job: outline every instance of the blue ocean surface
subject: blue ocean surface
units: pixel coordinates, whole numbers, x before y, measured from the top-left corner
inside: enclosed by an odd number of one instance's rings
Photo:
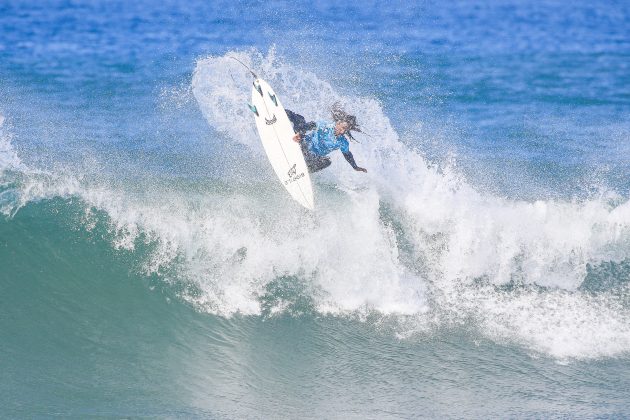
[[[514,418],[630,418],[630,2],[544,1],[361,2],[205,1],[4,1],[0,3],[0,418]],[[336,151],[330,168],[312,175],[316,209],[310,212],[291,200],[268,163],[248,107],[252,77],[232,56],[248,65],[273,86],[285,106],[312,120],[326,120],[335,101],[355,115],[364,130],[350,146],[356,160],[368,173],[355,172]]]

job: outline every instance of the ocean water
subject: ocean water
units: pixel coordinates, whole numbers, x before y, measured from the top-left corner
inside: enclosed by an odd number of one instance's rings
[[[360,2],[155,1],[7,1],[0,2],[0,418],[477,418],[500,417],[624,418],[630,416],[630,7],[627,2],[548,1]],[[289,199],[267,162],[247,106],[252,78],[229,56],[241,59],[272,84],[286,106],[312,119],[326,119],[336,100],[355,114],[370,137],[358,135],[350,150],[367,174],[354,172],[337,153],[330,168],[313,176],[316,207],[311,213]]]

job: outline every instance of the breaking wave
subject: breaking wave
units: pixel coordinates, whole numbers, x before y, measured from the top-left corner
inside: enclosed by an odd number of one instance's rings
[[[313,312],[362,318],[367,314],[395,320],[397,334],[404,340],[450,326],[463,327],[495,341],[513,343],[560,359],[614,356],[630,351],[630,316],[627,261],[630,251],[630,201],[611,192],[592,199],[519,201],[486,193],[463,179],[453,165],[432,163],[403,143],[377,99],[341,93],[331,84],[274,56],[248,51],[198,60],[189,90],[178,91],[178,102],[187,101],[180,96],[193,95],[214,134],[218,153],[234,143],[262,162],[243,178],[225,177],[180,185],[158,180],[138,186],[86,178],[71,171],[40,172],[22,163],[13,147],[9,128],[0,125],[0,210],[10,224],[20,209],[45,199],[62,198],[67,208],[78,199],[83,210],[76,226],[90,230],[103,223],[107,226],[103,234],[113,248],[138,253],[138,267],[145,275],[161,275],[167,282],[189,285],[180,290],[180,297],[202,311],[228,317],[235,314],[266,315],[294,310],[296,296],[285,296],[281,282],[298,283]],[[337,101],[355,115],[372,137],[351,146],[358,163],[369,170],[368,174],[356,173],[336,155],[330,168],[313,176],[317,209],[310,213],[289,200],[267,165],[247,106],[252,78],[229,55],[235,56],[258,71],[282,97],[284,104],[311,119],[327,119],[330,106]]]

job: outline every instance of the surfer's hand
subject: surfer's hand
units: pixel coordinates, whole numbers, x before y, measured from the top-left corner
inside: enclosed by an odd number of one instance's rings
[[[367,173],[367,170],[366,169],[361,167],[359,167],[355,168],[356,171],[360,171],[366,173]]]
[[[300,143],[302,138],[301,134],[299,133],[297,133],[293,138],[293,139],[296,143]]]

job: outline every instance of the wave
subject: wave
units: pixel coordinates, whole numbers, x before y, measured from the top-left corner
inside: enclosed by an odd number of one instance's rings
[[[21,163],[6,132],[0,142],[0,209],[9,218],[30,202],[57,197],[82,202],[83,212],[77,223],[83,229],[92,229],[105,213],[108,240],[113,248],[136,252],[150,244],[150,252],[139,255],[138,268],[146,275],[158,275],[178,284],[194,284],[181,290],[180,297],[200,310],[224,316],[272,314],[291,310],[293,297],[283,298],[283,279],[303,285],[299,299],[305,296],[315,312],[362,318],[367,314],[396,318],[396,333],[404,340],[451,325],[463,326],[493,340],[510,342],[559,358],[589,358],[618,355],[630,351],[630,310],[628,303],[627,272],[621,270],[630,253],[630,202],[612,192],[589,200],[527,202],[498,197],[475,188],[459,175],[455,165],[435,165],[402,143],[381,105],[372,98],[343,94],[315,75],[290,65],[274,55],[251,51],[230,53],[254,68],[274,86],[286,106],[312,119],[326,119],[332,102],[341,102],[373,137],[351,147],[358,162],[369,169],[369,174],[355,173],[336,155],[330,168],[315,175],[316,212],[308,212],[291,202],[264,163],[253,181],[222,179],[173,186],[159,180],[137,186],[89,180],[71,171],[44,172],[31,170]],[[191,91],[211,129],[227,143],[238,143],[265,162],[247,105],[251,79],[228,55],[199,59],[194,72]],[[611,263],[618,279],[614,286],[599,291],[582,285],[610,275],[597,271]]]

